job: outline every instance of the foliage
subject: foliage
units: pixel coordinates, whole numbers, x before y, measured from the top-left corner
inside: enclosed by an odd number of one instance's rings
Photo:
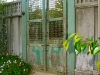
[[[30,10],[30,19],[41,19],[42,17],[42,8],[38,3],[37,5],[35,4],[39,2],[37,1],[39,0],[33,0],[35,1],[30,1],[29,12]],[[54,7],[50,7],[49,5],[49,10],[48,8],[49,12],[49,17],[55,18],[59,17],[63,17],[63,1],[62,0],[58,0],[54,3],[56,4],[52,4],[56,6]],[[42,6],[43,6],[43,5],[42,4]]]
[[[86,54],[97,55],[100,51],[100,44],[99,46],[100,40],[100,36],[96,41],[95,39],[94,41],[92,37],[86,38],[85,38],[81,35],[77,33],[74,33],[70,35],[68,39],[63,42],[63,46],[67,51],[69,47],[71,41],[73,40],[73,43],[75,47],[75,51],[77,55],[82,53],[86,50],[88,49],[88,53]],[[96,67],[100,70],[100,61],[99,59],[96,63]]]
[[[5,6],[7,3],[7,1],[5,0],[0,0],[0,54],[6,52],[4,53],[8,52],[8,45],[7,32],[7,19],[6,21],[7,17],[5,20]]]
[[[22,59],[15,55],[11,55],[5,54],[7,55],[0,55],[0,75],[2,74],[3,75],[29,75],[30,71],[31,71],[31,65],[23,61]]]
[[[2,11],[3,7],[1,2],[0,4],[0,20],[2,20],[2,13],[3,9]]]
[[[55,8],[50,8],[49,12],[49,16],[55,18],[64,16],[63,15],[63,4],[62,0],[58,0],[55,5]]]
[[[100,60],[98,60],[96,64],[96,66],[100,71]]]
[[[67,40],[63,42],[63,45],[67,51],[69,47],[69,45],[72,39],[74,41],[75,51],[77,55],[84,52],[87,48],[88,49],[88,53],[86,54],[90,54],[95,55],[99,53],[100,51],[100,45],[99,44],[100,40],[100,36],[97,40],[93,40],[93,38],[92,37],[86,38],[85,38],[77,33],[72,33],[74,34],[71,34]]]
[[[3,4],[7,1],[5,0],[0,0],[0,12],[4,11],[3,10]]]

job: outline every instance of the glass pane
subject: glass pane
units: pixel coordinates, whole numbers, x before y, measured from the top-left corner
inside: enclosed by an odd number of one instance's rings
[[[52,18],[63,17],[63,0],[49,0],[49,16]]]
[[[42,0],[29,0],[29,17],[30,21],[32,19],[42,19]]]

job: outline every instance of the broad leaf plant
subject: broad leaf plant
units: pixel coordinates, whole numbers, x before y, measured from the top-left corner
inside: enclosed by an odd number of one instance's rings
[[[75,47],[75,51],[77,55],[84,52],[84,51],[88,49],[88,53],[87,54],[97,55],[100,51],[100,44],[99,46],[100,41],[100,37],[96,40],[93,39],[93,37],[85,38],[81,35],[77,33],[75,33],[71,34],[68,38],[68,39],[63,42],[63,46],[68,52],[68,50],[71,40],[73,40],[73,43]]]

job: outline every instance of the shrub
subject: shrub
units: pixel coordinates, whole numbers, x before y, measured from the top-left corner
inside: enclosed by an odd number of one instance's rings
[[[0,75],[29,75],[29,74],[31,70],[31,65],[23,61],[22,59],[15,55],[0,55]]]
[[[75,49],[75,51],[77,55],[82,53],[86,50],[88,49],[88,53],[86,54],[98,55],[96,54],[100,53],[100,38],[99,36],[97,40],[93,40],[93,38],[92,37],[86,38],[83,37],[85,36],[81,36],[81,35],[77,33],[74,33],[70,35],[68,39],[63,42],[63,47],[67,50],[68,50],[70,42],[72,42],[73,41]]]

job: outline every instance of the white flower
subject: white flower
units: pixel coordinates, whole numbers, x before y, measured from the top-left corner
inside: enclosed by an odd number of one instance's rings
[[[4,67],[4,63],[2,66]]]
[[[8,52],[6,55],[8,56]]]
[[[3,58],[4,57],[0,58],[3,59]]]
[[[15,59],[13,62],[13,63],[17,63]]]
[[[3,68],[3,65],[0,67]]]
[[[0,69],[3,71],[5,69]]]
[[[25,69],[24,70],[25,72]]]
[[[21,61],[20,64],[21,66]]]
[[[76,54],[78,54],[78,51],[75,49]]]
[[[14,63],[17,63],[15,59]]]
[[[3,72],[1,71],[0,71],[1,74]]]
[[[8,62],[11,63],[11,61]]]
[[[8,60],[9,63],[12,61]]]

